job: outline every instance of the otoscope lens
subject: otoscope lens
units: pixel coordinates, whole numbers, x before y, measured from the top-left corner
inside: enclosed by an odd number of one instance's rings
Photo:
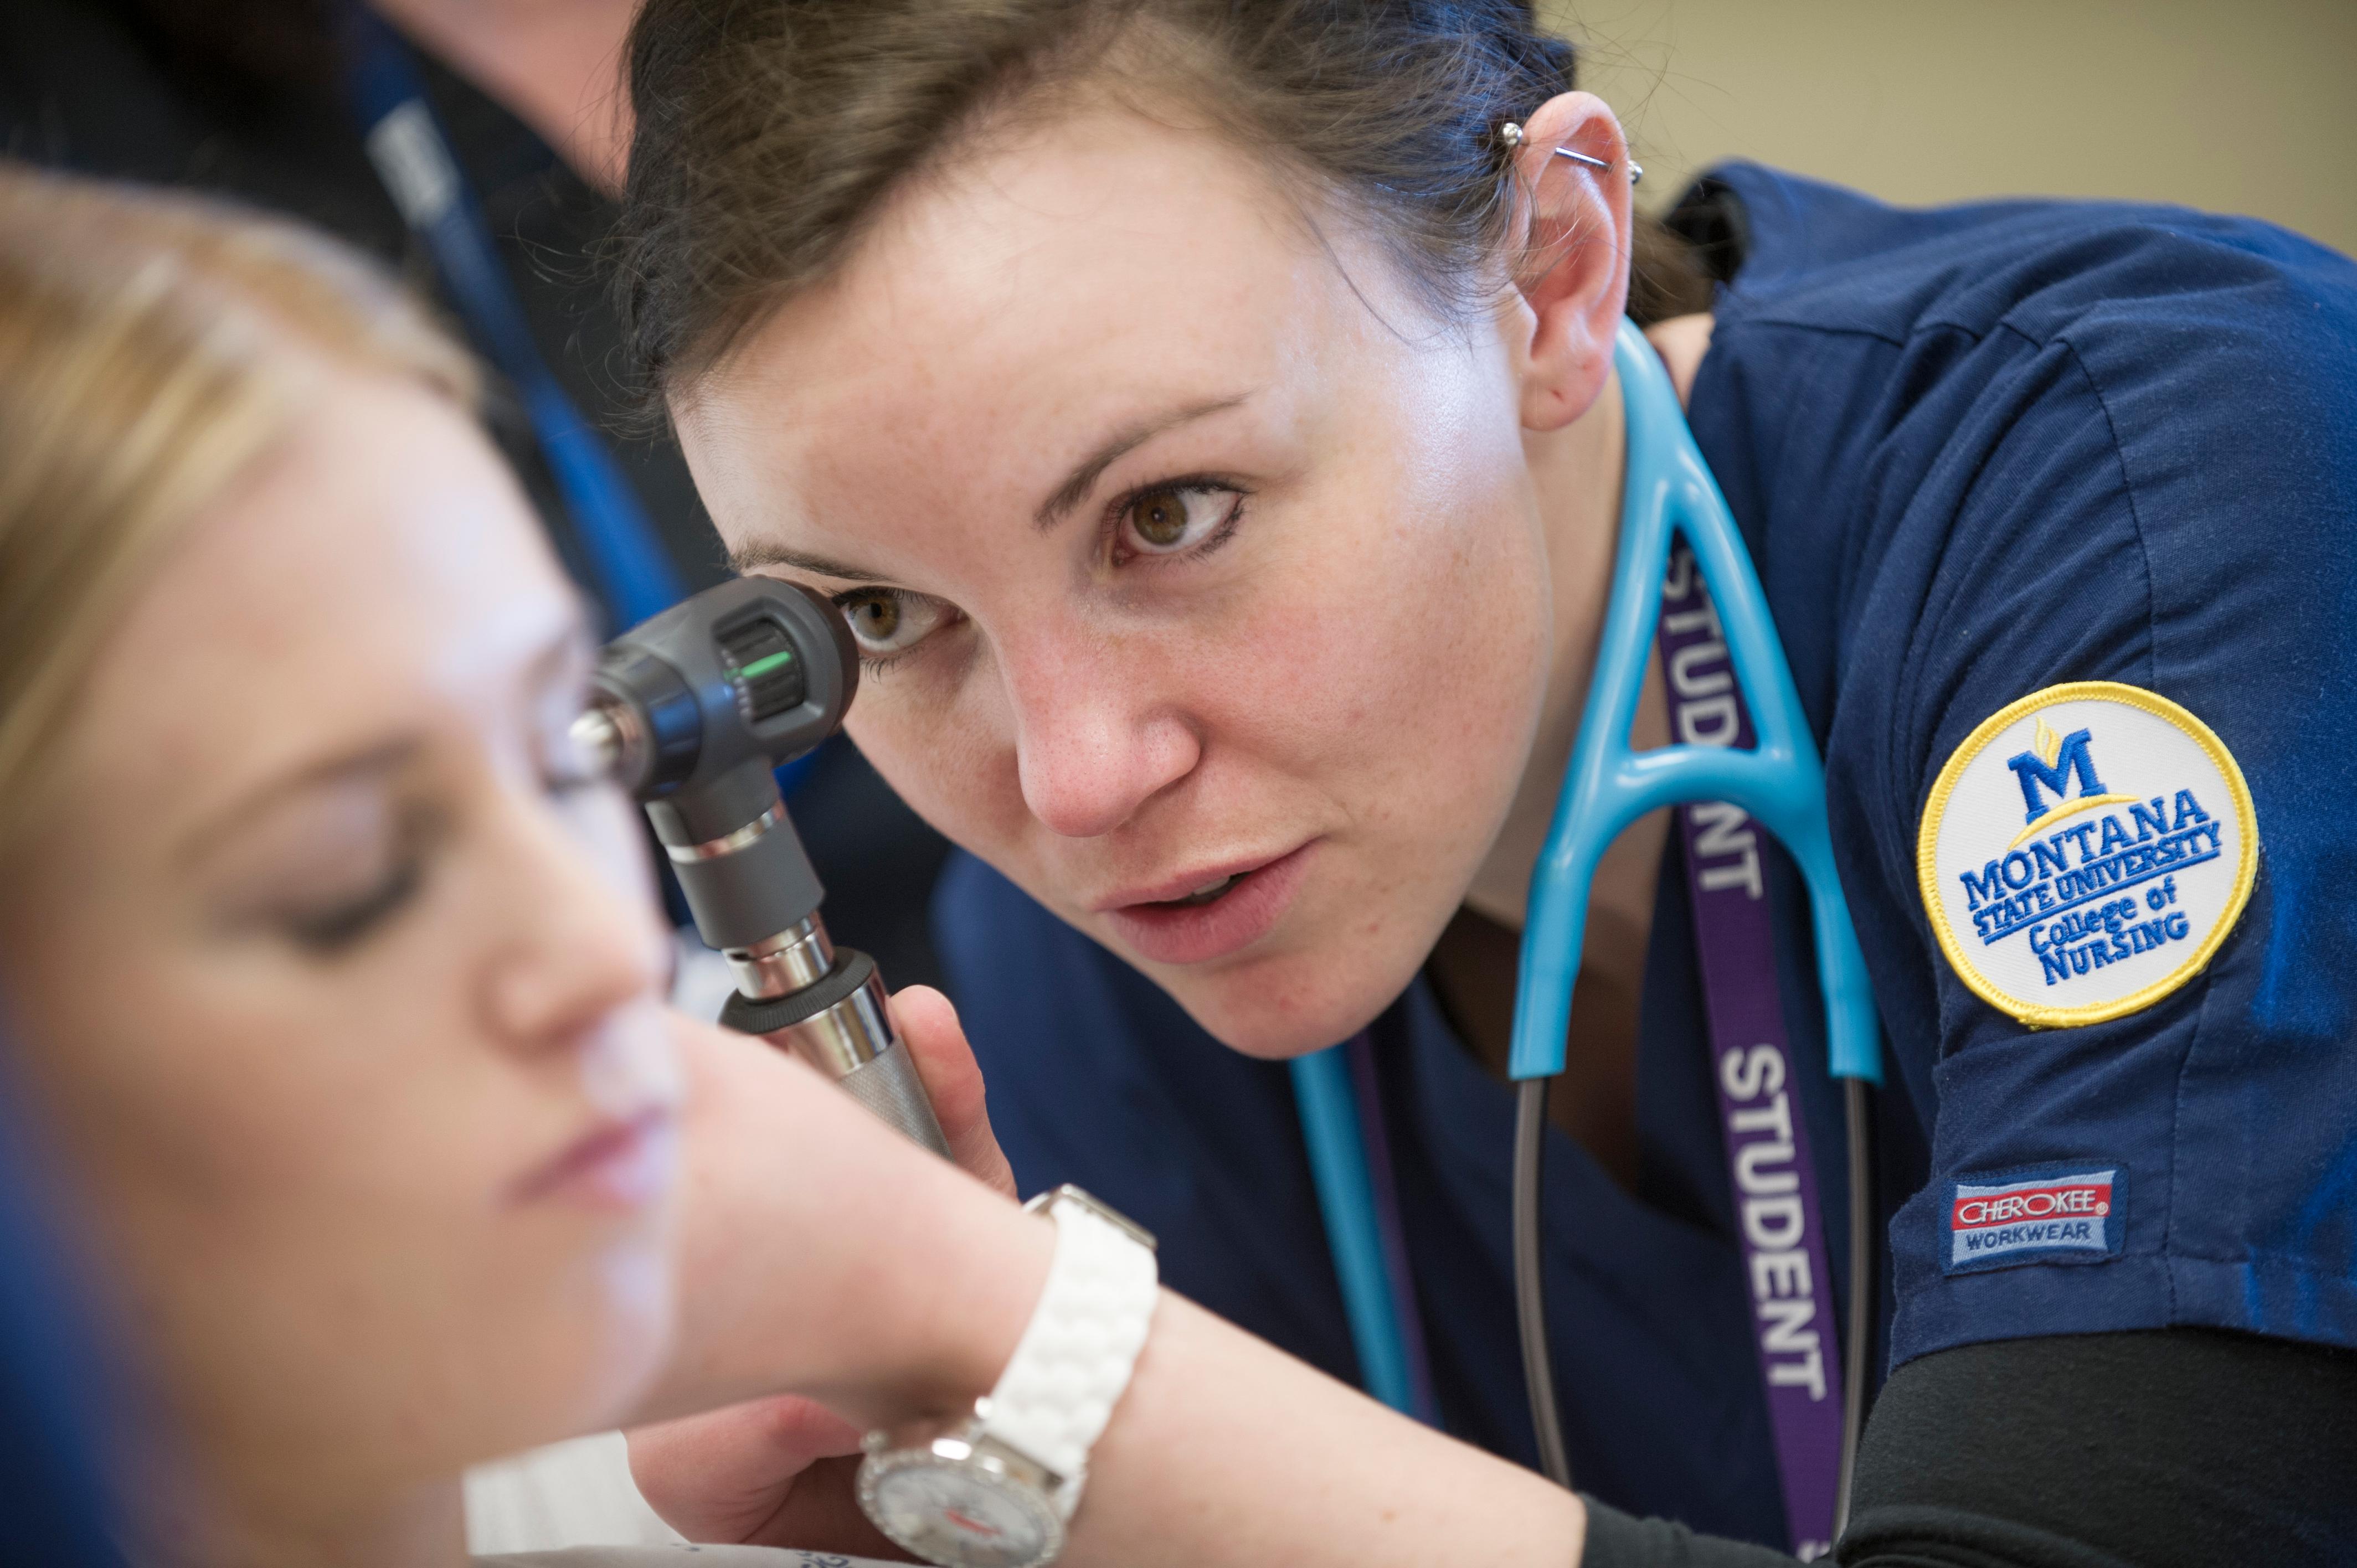
[[[611,712],[601,706],[591,706],[579,714],[569,726],[569,736],[587,770],[602,779],[612,777],[623,752],[623,737]]]

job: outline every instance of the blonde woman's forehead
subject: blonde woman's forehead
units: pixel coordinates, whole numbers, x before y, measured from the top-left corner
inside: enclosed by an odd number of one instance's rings
[[[374,265],[321,234],[191,197],[9,169],[0,177],[0,467],[11,480],[0,500],[0,823],[36,811],[53,789],[45,759],[81,704],[77,693],[128,605],[149,585],[193,519],[280,445],[288,427],[313,402],[321,369],[349,368],[404,381],[458,407],[474,394],[470,360]]]
[[[94,667],[90,707],[108,723],[81,726],[76,751],[95,791],[158,789],[158,810],[178,822],[200,822],[283,777],[419,734],[492,729],[513,718],[526,666],[578,626],[578,602],[553,563],[511,478],[469,423],[438,397],[396,381],[337,372],[321,379],[316,402],[275,449],[186,529]]]

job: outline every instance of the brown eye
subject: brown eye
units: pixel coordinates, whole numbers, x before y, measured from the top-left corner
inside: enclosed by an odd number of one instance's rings
[[[862,654],[880,658],[911,648],[951,618],[948,607],[935,599],[902,589],[874,587],[840,595],[837,598]]]
[[[1173,488],[1148,492],[1131,504],[1131,523],[1140,540],[1150,547],[1166,549],[1178,545],[1185,539],[1189,521],[1186,493]]]
[[[1225,525],[1232,521],[1241,494],[1232,489],[1207,482],[1186,482],[1161,486],[1139,494],[1122,508],[1121,544],[1130,550],[1149,554],[1170,554],[1208,545],[1223,533]]]
[[[901,618],[900,607],[896,597],[882,593],[851,598],[845,604],[845,612],[857,639],[865,642],[888,643],[898,629]]]

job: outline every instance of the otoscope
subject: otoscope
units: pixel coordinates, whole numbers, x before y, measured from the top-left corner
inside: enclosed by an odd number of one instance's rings
[[[838,729],[857,686],[857,654],[840,608],[807,590],[771,579],[741,579],[715,586],[640,624],[607,645],[593,676],[590,703],[571,727],[575,744],[643,804],[705,942],[722,952],[737,982],[719,1023],[793,1052],[907,1136],[947,1158],[947,1146],[908,1048],[893,1028],[878,969],[867,954],[834,947],[818,912],[824,893],[786,811],[773,768],[817,746]]]

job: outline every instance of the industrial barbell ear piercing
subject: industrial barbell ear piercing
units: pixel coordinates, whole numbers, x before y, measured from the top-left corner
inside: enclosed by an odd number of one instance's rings
[[[1511,151],[1520,149],[1526,138],[1523,126],[1519,123],[1508,122],[1501,125],[1497,134],[1501,142]],[[1554,155],[1598,170],[1609,170],[1612,166],[1604,160],[1561,146],[1552,149]],[[1632,187],[1642,180],[1643,168],[1632,159],[1627,162]]]

